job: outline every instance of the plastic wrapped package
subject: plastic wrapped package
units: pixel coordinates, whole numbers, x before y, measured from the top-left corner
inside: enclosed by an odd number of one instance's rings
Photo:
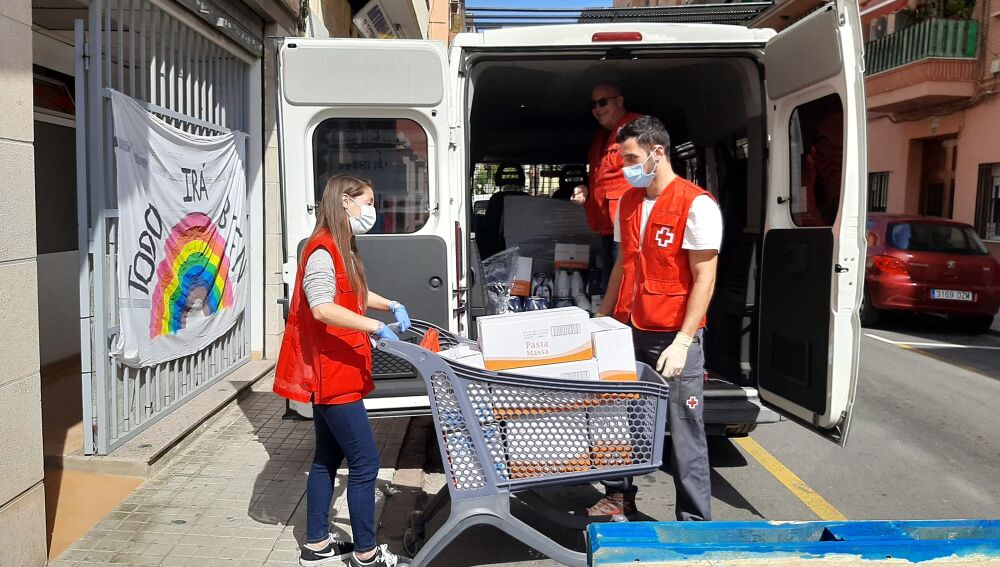
[[[563,200],[537,197],[508,200],[505,205],[503,233],[508,246],[517,247],[521,256],[534,258],[533,271],[538,272],[554,273],[555,244],[560,243],[589,245],[592,257],[600,248],[600,237],[589,229],[583,207]]]
[[[516,246],[504,250],[482,261],[482,272],[487,294],[486,314],[504,314],[509,312],[509,301],[518,263],[519,250]]]

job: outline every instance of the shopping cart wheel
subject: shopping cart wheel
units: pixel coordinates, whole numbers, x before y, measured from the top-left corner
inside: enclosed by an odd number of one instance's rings
[[[414,556],[419,553],[426,541],[423,525],[420,526],[407,528],[404,533],[403,542],[404,551],[410,556]]]

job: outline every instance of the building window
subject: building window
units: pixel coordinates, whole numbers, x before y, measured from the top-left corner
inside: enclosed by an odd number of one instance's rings
[[[868,176],[868,193],[867,206],[869,212],[886,212],[887,208],[889,180],[889,172],[870,172]]]
[[[414,121],[403,119],[377,119],[329,118],[318,125],[313,138],[315,193],[316,203],[320,201],[328,179],[334,175],[343,174],[371,180],[374,189],[378,220],[369,234],[400,234],[416,232],[427,223],[430,213],[429,201],[428,140],[425,130]]]
[[[977,195],[976,218],[976,229],[980,237],[986,240],[1000,241],[1000,163],[979,164],[979,179]]]
[[[800,227],[832,226],[839,210],[842,186],[843,142],[843,106],[838,95],[833,94],[806,103],[796,108],[792,113],[789,126],[790,154],[790,200],[792,220]]]

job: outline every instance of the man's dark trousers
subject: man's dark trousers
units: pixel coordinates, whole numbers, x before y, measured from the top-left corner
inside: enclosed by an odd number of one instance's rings
[[[671,452],[670,471],[673,476],[676,492],[675,514],[678,521],[711,520],[711,487],[708,454],[703,418],[704,390],[704,368],[703,331],[699,330],[689,348],[685,366],[681,376],[667,380],[670,388],[669,395],[668,425],[671,436]],[[632,328],[636,360],[655,368],[660,355],[673,341],[677,333],[644,331]],[[623,491],[627,494],[632,492],[632,477],[616,481],[603,481],[608,489]]]

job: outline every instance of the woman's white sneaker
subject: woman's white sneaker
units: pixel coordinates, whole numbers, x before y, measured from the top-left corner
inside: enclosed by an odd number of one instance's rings
[[[387,545],[384,544],[377,547],[374,555],[368,561],[363,561],[358,558],[356,553],[351,553],[349,563],[350,567],[409,567],[412,560],[408,558],[394,554],[387,549]]]

